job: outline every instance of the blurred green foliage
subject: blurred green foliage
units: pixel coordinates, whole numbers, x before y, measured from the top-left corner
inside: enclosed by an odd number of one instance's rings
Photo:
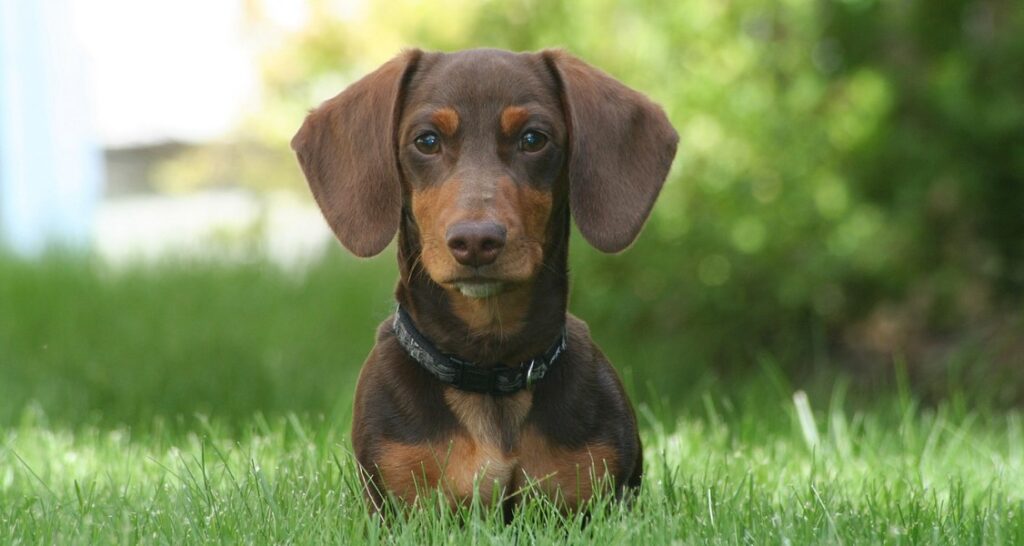
[[[306,112],[406,46],[445,50],[489,46],[520,50],[562,46],[662,103],[682,136],[677,162],[641,241],[623,256],[605,257],[576,241],[572,307],[604,335],[633,340],[615,359],[649,358],[678,363],[680,374],[746,369],[768,356],[797,374],[841,361],[856,370],[889,372],[891,362],[907,362],[914,379],[944,383],[976,380],[1000,386],[996,397],[1009,401],[1023,398],[1015,368],[1024,361],[1020,317],[1024,280],[1024,3],[1013,0],[825,0],[815,1],[694,0],[623,2],[607,0],[454,2],[442,6],[405,0],[367,4],[358,15],[336,13],[330,2],[313,0],[307,27],[269,42],[265,49],[266,106],[238,134],[273,155],[275,168],[254,168],[241,179],[253,187],[287,186],[306,191],[286,144]],[[262,25],[258,8],[252,8],[254,25]]]
[[[238,423],[258,412],[271,415],[292,411],[314,414],[347,414],[359,368],[372,344],[377,325],[392,309],[390,263],[363,264],[358,269],[341,260],[338,253],[298,275],[256,258],[250,263],[178,259],[117,269],[83,256],[56,254],[32,261],[0,256],[0,425],[16,422],[31,407],[59,423],[128,424],[146,428],[154,423],[202,414]]]

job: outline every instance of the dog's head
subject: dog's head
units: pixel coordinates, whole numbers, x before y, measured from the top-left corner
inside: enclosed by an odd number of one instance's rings
[[[473,50],[449,54],[406,51],[311,112],[292,142],[315,198],[340,242],[357,256],[372,256],[383,250],[398,229],[403,209],[410,212],[420,240],[422,265],[435,283],[473,298],[490,296],[511,285],[528,283],[542,267],[554,209],[566,201],[584,238],[603,252],[619,252],[637,237],[661,188],[675,152],[677,136],[663,111],[647,98],[565,52],[514,53],[497,50]]]

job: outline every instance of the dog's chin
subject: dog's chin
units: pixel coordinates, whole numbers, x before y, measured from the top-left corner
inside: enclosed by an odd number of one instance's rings
[[[513,271],[488,271],[484,273],[462,269],[453,269],[430,275],[432,280],[450,292],[457,293],[466,298],[477,300],[487,299],[518,290],[529,283],[532,278],[527,272]]]
[[[500,295],[505,290],[505,283],[495,280],[474,280],[472,281],[460,281],[452,283],[452,286],[458,290],[464,296],[474,299],[482,299]]]

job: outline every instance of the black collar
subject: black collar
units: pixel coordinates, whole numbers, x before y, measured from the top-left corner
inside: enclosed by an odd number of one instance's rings
[[[416,328],[406,311],[400,306],[396,309],[393,330],[399,342],[406,352],[426,370],[442,382],[464,391],[497,395],[514,393],[524,388],[530,388],[537,381],[544,377],[566,349],[566,335],[564,327],[556,342],[541,355],[514,366],[497,365],[486,367],[442,353]]]

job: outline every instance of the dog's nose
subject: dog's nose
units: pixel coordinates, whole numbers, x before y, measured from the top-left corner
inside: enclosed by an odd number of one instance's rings
[[[461,264],[469,266],[481,266],[490,264],[494,262],[504,247],[506,240],[506,227],[493,222],[459,222],[449,227],[446,234],[447,244],[453,257]]]

